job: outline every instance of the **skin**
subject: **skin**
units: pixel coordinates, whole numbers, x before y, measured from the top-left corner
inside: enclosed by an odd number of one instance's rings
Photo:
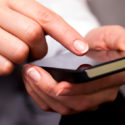
[[[49,111],[54,111],[64,115],[72,114],[81,112],[86,111],[90,111],[97,108],[100,104],[113,101],[116,99],[120,86],[125,83],[124,72],[110,76],[97,80],[84,84],[74,84],[63,81],[59,83],[53,79],[51,75],[43,69],[39,67],[32,65],[25,65],[23,71],[23,77],[24,81],[27,91],[32,98],[38,105],[42,110]],[[119,26],[104,26],[106,27],[101,27],[93,30],[89,32],[86,36],[86,40],[88,40],[89,47],[93,50],[113,50],[124,51],[125,49],[125,29]]]
[[[58,41],[68,49],[75,54],[81,56],[79,55],[84,55],[88,49],[88,45],[84,38],[76,31],[63,20],[60,16],[38,3],[34,0],[0,0],[0,53],[0,75],[6,75],[13,71],[14,65],[14,64],[18,64],[22,63],[26,60],[29,55],[34,59],[38,59],[41,58],[46,55],[47,51],[47,46],[45,38],[45,34],[47,34],[51,36]],[[80,41],[80,45],[82,45],[82,48],[79,48],[78,44],[79,43],[75,44],[76,39]]]
[[[90,48],[95,49],[102,49],[100,50],[106,49],[125,50],[124,43],[124,32],[125,34],[124,28],[118,26],[105,28],[105,27],[94,30],[87,35],[85,40],[80,34],[71,27],[59,16],[34,0],[0,0],[0,13],[1,17],[0,22],[0,67],[0,75],[7,75],[13,70],[14,64],[19,64],[24,62],[29,54],[35,59],[42,58],[47,52],[47,47],[45,39],[45,34],[51,35],[55,39],[58,41],[73,53],[78,55],[82,55],[86,53],[88,49],[88,45],[89,43]],[[40,107],[42,109],[48,111],[55,111],[61,114],[72,114],[92,109],[96,107],[105,102],[113,101],[116,97],[120,85],[124,83],[124,79],[119,82],[119,78],[115,80],[115,85],[111,78],[105,86],[98,84],[101,83],[96,81],[92,84],[88,84],[84,87],[81,83],[81,86],[72,86],[72,83],[63,82],[57,83],[46,71],[41,68],[32,65],[28,65],[24,67],[23,74],[25,85],[28,92],[34,100]],[[31,68],[35,70],[40,76],[38,81],[35,76],[35,80],[30,76],[31,72]],[[75,47],[74,44],[76,40],[81,40],[83,46],[82,50]],[[63,93],[65,88],[68,89],[67,93]],[[96,91],[94,88],[96,85]],[[86,89],[86,92],[82,91]],[[86,39],[88,43],[87,45]]]

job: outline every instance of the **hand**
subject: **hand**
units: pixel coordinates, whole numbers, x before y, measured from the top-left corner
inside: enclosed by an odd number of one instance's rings
[[[117,26],[105,26],[93,30],[88,33],[85,38],[88,42],[90,49],[93,50],[87,54],[93,58],[94,58],[103,62],[114,58],[120,57],[118,58],[125,56],[125,30],[123,27]],[[114,87],[120,86],[124,84],[125,84],[125,72],[123,72],[97,80],[94,83],[92,82],[85,84],[81,84],[77,85],[66,82],[59,83],[55,90],[56,92],[57,93],[62,90],[64,92],[59,95],[73,95],[86,94],[90,94],[96,92],[103,91],[101,90],[108,89]],[[94,51],[97,50],[115,50],[117,51],[108,52],[110,51],[105,51],[99,52],[101,51]],[[69,93],[65,93],[64,91],[65,90]]]
[[[79,94],[75,93],[71,95],[69,93],[73,90],[68,89],[66,90],[68,94],[67,95],[69,96],[61,96],[59,95],[63,93],[62,89],[59,89],[59,92],[55,91],[59,84],[61,83],[57,83],[52,77],[52,76],[43,69],[42,68],[31,65],[27,65],[24,67],[23,74],[24,82],[27,90],[29,94],[32,98],[38,105],[42,110],[49,111],[54,111],[59,113],[63,115],[73,114],[78,113],[84,111],[90,111],[94,109],[103,103],[114,101],[117,96],[118,90],[119,92],[119,87],[108,88],[108,89],[93,93],[89,94]],[[94,82],[89,84],[97,84],[96,83],[96,81],[92,81]],[[105,84],[107,80],[108,79],[105,79]],[[88,84],[90,83],[86,83]],[[64,84],[65,86],[65,83]],[[84,93],[84,90],[83,91]]]
[[[24,71],[23,73],[25,85],[28,92],[37,104],[44,110],[49,110],[49,111],[53,110],[62,114],[70,114],[77,113],[83,111],[87,111],[99,106],[102,103],[114,101],[117,96],[119,89],[120,85],[124,84],[125,82],[124,76],[124,72],[110,76],[97,80],[87,83],[76,85],[71,83],[65,82],[57,83],[46,71],[41,68],[34,66],[28,65],[24,67]],[[124,50],[124,32],[125,34],[124,28],[117,26],[110,26],[108,27],[102,27],[94,30],[89,33],[86,37],[88,41],[90,48],[96,50]]]
[[[88,42],[90,48],[96,50],[116,50],[125,51],[125,28],[124,28],[120,26],[116,25],[117,26],[105,26],[97,28],[89,32],[86,36],[87,37],[85,37]]]
[[[62,44],[68,49],[74,53],[78,55],[82,55],[88,51],[88,45],[82,36],[78,33],[71,27],[59,16],[53,12],[42,5],[38,3],[34,0],[0,0],[0,75],[4,75],[9,74],[12,70],[14,66],[15,62],[17,64],[23,63],[26,59],[30,50],[30,54],[34,59],[38,59],[43,57],[47,52],[47,47],[45,38],[45,34],[47,34],[51,36]]]

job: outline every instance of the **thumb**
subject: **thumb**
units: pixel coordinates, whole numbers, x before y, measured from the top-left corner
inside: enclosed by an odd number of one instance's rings
[[[31,64],[28,64],[24,66],[23,71],[23,75],[24,83],[26,83],[30,84],[31,87],[32,85],[32,84],[36,87],[40,89],[42,91],[49,95],[51,95],[53,92],[53,90],[57,83],[48,72],[41,68]]]
[[[123,27],[119,26],[104,26],[99,28],[98,28],[91,31],[86,35],[86,40],[88,40],[88,43],[91,49],[102,50],[117,50],[124,51],[125,49],[125,29]]]

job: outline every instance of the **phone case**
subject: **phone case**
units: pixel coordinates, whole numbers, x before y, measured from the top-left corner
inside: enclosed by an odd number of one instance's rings
[[[79,83],[83,83],[94,80],[108,76],[125,70],[125,57],[123,58],[122,58],[111,61],[104,63],[94,66],[93,66],[89,68],[78,70],[63,69],[59,68],[49,67],[41,67],[43,68],[51,74],[53,78],[59,82],[62,81],[67,81],[69,82],[78,84]]]

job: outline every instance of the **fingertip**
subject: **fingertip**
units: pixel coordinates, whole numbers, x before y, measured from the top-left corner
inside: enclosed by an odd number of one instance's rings
[[[79,56],[85,55],[88,51],[89,50],[89,46],[88,46],[87,42],[80,40],[76,40],[73,42],[74,52],[75,54]]]
[[[10,62],[6,62],[4,65],[1,75],[7,75],[11,74],[14,68],[14,65]]]
[[[3,56],[1,54],[0,57],[0,76],[5,76],[11,74],[14,68],[14,64],[9,60]]]

